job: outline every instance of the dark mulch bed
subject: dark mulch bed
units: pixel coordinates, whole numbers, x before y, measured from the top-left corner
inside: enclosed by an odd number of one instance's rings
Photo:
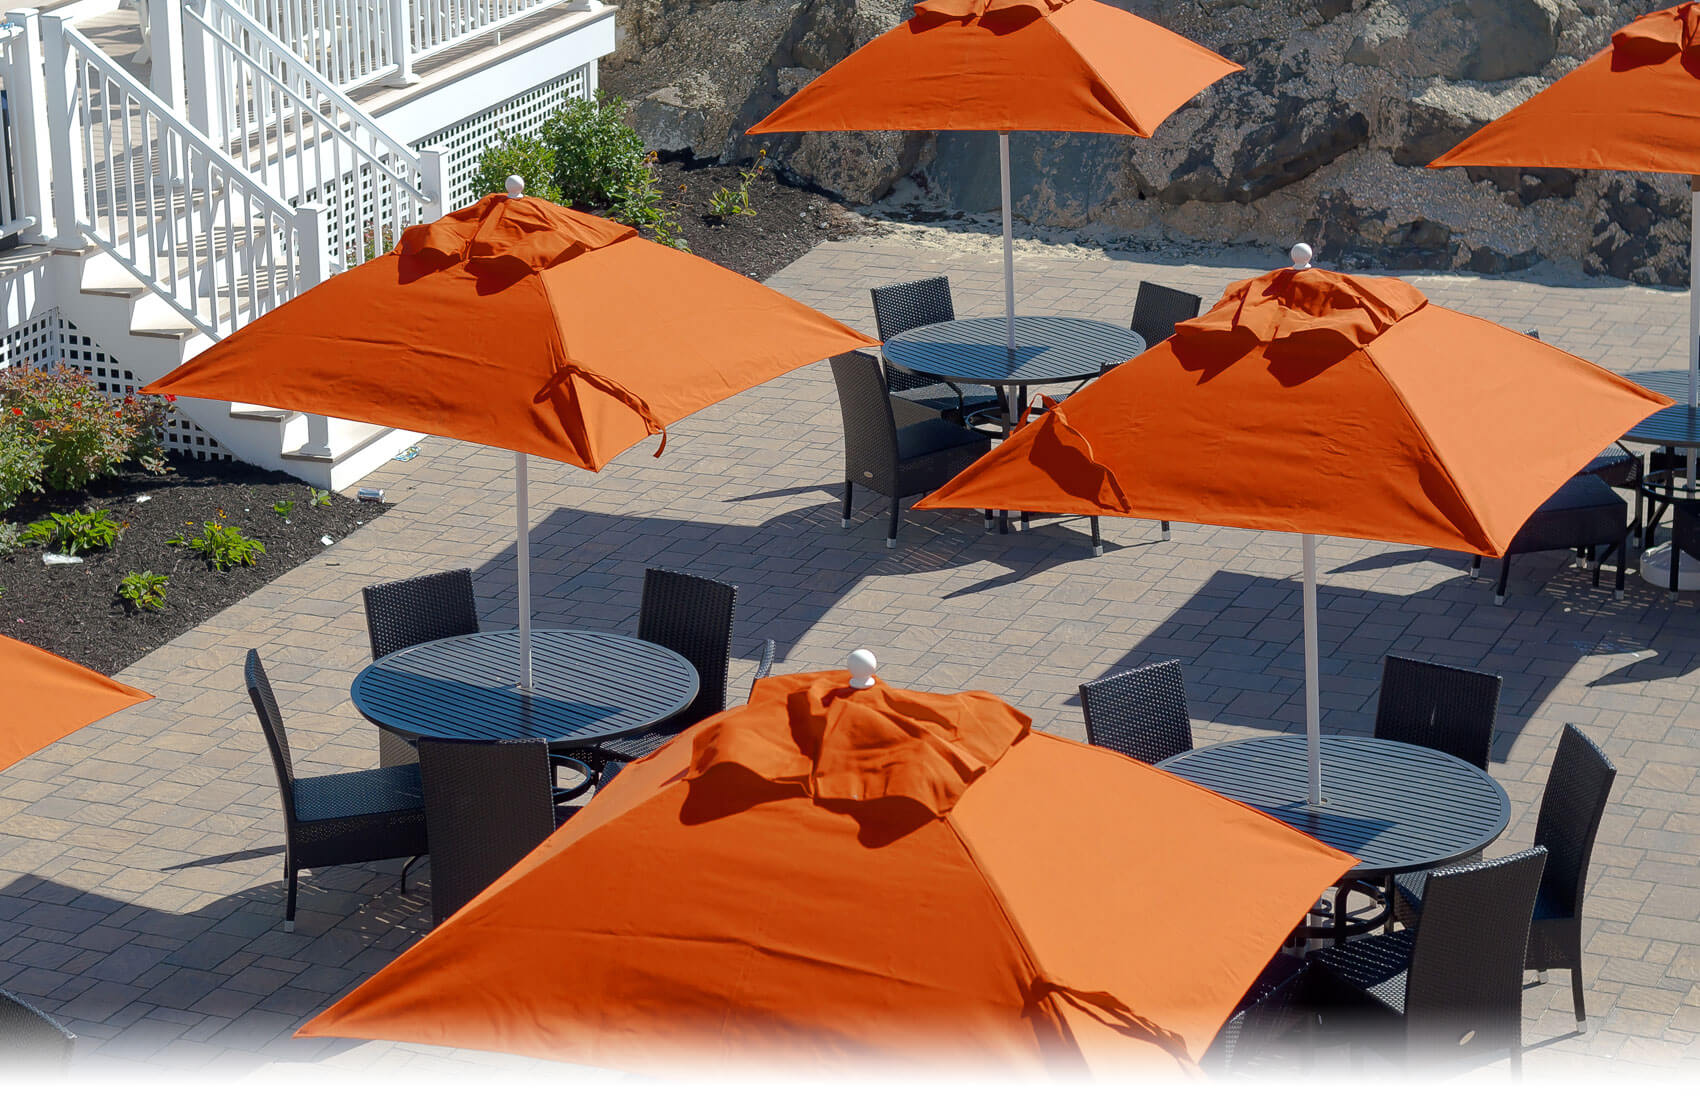
[[[0,631],[110,675],[326,549],[321,537],[338,541],[388,508],[386,504],[362,502],[334,494],[326,507],[309,506],[309,486],[286,475],[238,462],[207,462],[172,456],[173,471],[159,476],[140,471],[96,483],[82,492],[28,497],[0,518],[23,526],[54,511],[102,509],[126,528],[113,549],[85,554],[82,565],[45,566],[39,548],[25,548],[0,558]],[[259,538],[267,547],[254,566],[215,572],[193,549],[166,546],[167,539],[180,533],[197,535],[209,519],[239,526],[244,536]],[[132,571],[153,571],[169,576],[164,610],[130,613],[115,595],[120,578]],[[272,507],[281,500],[295,503],[288,524]]]
[[[693,253],[761,281],[796,260],[823,241],[844,239],[868,232],[866,220],[844,206],[816,192],[782,183],[767,168],[750,184],[749,195],[755,215],[732,215],[720,220],[708,215],[711,196],[721,187],[738,188],[741,167],[713,164],[692,165],[680,160],[663,160],[657,164],[658,187]]]

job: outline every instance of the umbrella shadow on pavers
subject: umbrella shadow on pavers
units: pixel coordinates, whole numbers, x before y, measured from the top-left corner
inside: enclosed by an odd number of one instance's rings
[[[388,963],[430,928],[429,869],[410,876],[406,895],[396,885],[401,861],[317,869],[302,879],[296,932],[282,932],[283,887],[268,849],[217,858],[238,862],[253,856],[254,885],[181,912],[144,902],[210,898],[192,891],[193,877],[176,877],[135,893],[133,901],[25,873],[0,886],[0,985],[52,1015],[77,1035],[72,1075],[131,1072],[241,1074],[271,1063],[319,1062],[357,1046],[357,1041],[292,1039],[296,1028]]]
[[[1565,680],[1590,658],[1639,655],[1649,650],[1679,663],[1657,669],[1659,678],[1685,674],[1695,666],[1694,600],[1673,604],[1669,597],[1631,579],[1624,594],[1589,586],[1588,575],[1561,553],[1520,555],[1513,563],[1514,586],[1504,606],[1494,606],[1491,578],[1472,580],[1462,568],[1454,576],[1424,558],[1406,566],[1405,586],[1353,587],[1330,581],[1319,588],[1322,730],[1364,735],[1373,729],[1383,657],[1390,653],[1483,670],[1503,677],[1492,760],[1505,763],[1517,738]],[[1080,674],[1081,682],[1115,671],[1174,657],[1184,661],[1189,708],[1196,722],[1264,731],[1303,731],[1302,589],[1298,580],[1218,570],[1117,661]],[[1598,703],[1584,695],[1574,707],[1584,711],[1619,708],[1603,694]],[[1611,685],[1618,678],[1607,675],[1585,686]],[[1563,719],[1554,717],[1539,723],[1555,731]]]

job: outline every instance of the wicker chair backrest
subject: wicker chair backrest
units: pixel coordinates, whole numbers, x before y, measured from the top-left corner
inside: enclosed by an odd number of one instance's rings
[[[0,1077],[7,1073],[40,1073],[43,1068],[63,1068],[69,1063],[76,1036],[50,1016],[9,992],[0,989]],[[27,1095],[20,1094],[20,1099],[26,1099]]]
[[[641,602],[638,637],[683,655],[697,671],[700,690],[691,705],[666,724],[675,732],[726,709],[727,684],[737,593],[737,587],[708,577],[650,567],[646,570]]]
[[[464,568],[396,581],[370,585],[362,590],[372,655],[375,660],[403,648],[442,638],[480,632],[470,571]]]
[[[1385,657],[1374,730],[1374,736],[1445,751],[1486,771],[1493,740],[1501,682],[1498,675],[1391,655]]]
[[[273,691],[257,650],[249,649],[245,664],[245,683],[267,741],[277,776],[286,819],[292,826],[296,818],[294,792],[295,776],[287,735]]]
[[[1151,764],[1192,749],[1193,741],[1180,661],[1170,660],[1116,673],[1079,686],[1088,742]]]
[[[1138,289],[1130,328],[1152,346],[1173,336],[1176,323],[1195,317],[1200,313],[1202,298],[1198,295],[1143,280]]]
[[[894,414],[878,361],[866,352],[854,351],[832,357],[829,362],[837,391],[843,428],[847,474],[879,483],[893,480],[898,461],[898,440]]]
[[[1671,503],[1672,543],[1673,548],[1694,558],[1700,558],[1700,504],[1691,503],[1682,499],[1676,499]]]
[[[955,314],[948,277],[940,276],[876,288],[871,291],[878,335],[882,343],[902,333],[923,325],[954,320]],[[887,386],[895,392],[935,384],[936,380],[887,365]]]
[[[421,738],[418,743],[427,837],[430,843],[432,908],[435,923],[439,925],[487,887],[550,835],[554,828],[551,775],[547,745],[543,740],[487,740]]]
[[[1412,945],[1405,994],[1407,1045],[1442,1059],[1480,1050],[1496,1050],[1520,1039],[1523,966],[1536,893],[1546,859],[1546,849],[1538,847],[1502,858],[1438,869],[1427,878],[1421,920]]]
[[[1592,848],[1616,775],[1616,768],[1592,740],[1573,724],[1565,725],[1541,801],[1533,843],[1545,847],[1549,854],[1542,882],[1545,897],[1572,917],[1579,916]]]

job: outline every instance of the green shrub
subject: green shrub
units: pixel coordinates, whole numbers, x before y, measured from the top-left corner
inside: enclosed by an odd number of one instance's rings
[[[647,154],[641,139],[624,121],[627,106],[621,97],[598,90],[594,99],[575,99],[543,121],[542,141],[552,152],[554,160],[554,183],[564,205],[614,207],[616,196],[622,193],[641,172]]]
[[[27,365],[0,370],[0,411],[7,428],[0,438],[0,466],[9,470],[0,476],[0,498],[32,489],[76,490],[101,477],[117,473],[126,463],[137,462],[152,472],[165,469],[161,437],[164,420],[171,408],[171,398],[131,395],[118,400],[103,394],[89,374],[60,365],[50,370]],[[33,448],[38,464],[35,475],[28,475],[31,464],[22,454]]]
[[[0,522],[0,555],[5,555],[13,552],[22,546],[22,540],[18,526],[14,523]]]
[[[164,608],[168,577],[160,573],[145,572],[130,572],[120,580],[117,590],[119,598],[136,610],[159,610]]]
[[[66,513],[52,512],[48,518],[30,524],[24,531],[24,542],[50,549],[55,547],[67,555],[80,556],[85,552],[110,548],[119,538],[121,531],[119,524],[110,518],[106,509]]]
[[[482,151],[473,183],[474,193],[479,196],[505,192],[507,177],[517,174],[525,181],[525,193],[556,203],[563,203],[562,194],[555,181],[556,169],[555,149],[541,138],[530,136],[498,134],[498,142]]]
[[[41,490],[42,451],[37,444],[33,430],[21,418],[11,414],[11,408],[0,408],[0,511],[9,510],[25,493]]]
[[[192,538],[180,535],[167,540],[167,545],[193,548],[215,570],[224,571],[236,565],[252,566],[259,555],[265,553],[265,546],[260,540],[244,537],[238,527],[210,521],[204,524],[202,535]]]

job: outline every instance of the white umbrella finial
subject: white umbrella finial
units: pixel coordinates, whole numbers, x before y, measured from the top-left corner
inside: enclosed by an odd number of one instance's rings
[[[874,675],[877,665],[877,659],[871,651],[864,649],[858,649],[849,654],[848,665],[851,677],[848,684],[853,688],[862,689],[873,686],[877,681]]]
[[[1307,243],[1299,242],[1292,247],[1289,254],[1292,261],[1292,268],[1296,270],[1308,269],[1314,254],[1312,247]]]
[[[524,178],[516,174],[507,177],[505,183],[507,197],[515,199],[524,197]]]

